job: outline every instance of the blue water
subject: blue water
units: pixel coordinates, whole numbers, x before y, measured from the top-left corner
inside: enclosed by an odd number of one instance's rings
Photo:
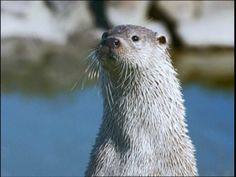
[[[1,171],[2,176],[82,176],[84,172],[89,159],[89,154],[101,121],[102,111],[102,99],[97,88],[91,87],[81,91],[72,93],[68,92],[62,93],[52,97],[30,96],[24,95],[20,92],[8,93],[2,93],[1,98],[1,117],[2,121],[1,130],[2,135],[1,162],[2,162]],[[184,95],[190,134],[196,147],[196,154],[198,165],[200,175],[234,175],[234,156],[233,152],[234,140],[233,129],[234,131],[234,93],[217,90],[210,90],[194,85],[190,85],[183,88]]]

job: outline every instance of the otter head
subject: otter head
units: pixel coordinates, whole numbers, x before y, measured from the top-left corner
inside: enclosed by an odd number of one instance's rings
[[[157,60],[164,54],[167,44],[166,37],[162,36],[157,33],[150,30],[144,27],[131,25],[119,25],[108,31],[103,33],[100,43],[97,48],[97,57],[102,66],[102,68],[110,73],[124,69],[123,65],[128,65],[129,69],[136,68],[149,68],[153,66],[153,63],[158,62]]]
[[[121,78],[125,78],[128,74],[132,75],[132,71],[136,73],[140,73],[145,70],[155,69],[159,66],[163,65],[163,63],[166,63],[166,57],[168,56],[166,52],[167,45],[167,41],[166,37],[144,27],[132,25],[121,25],[113,28],[108,31],[104,32],[102,36],[101,41],[98,45],[92,56],[99,63],[101,74],[106,73],[105,74],[110,76],[116,80],[117,77]],[[126,73],[126,76],[123,74]]]

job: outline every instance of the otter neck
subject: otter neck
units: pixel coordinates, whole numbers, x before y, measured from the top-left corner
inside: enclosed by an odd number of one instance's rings
[[[111,131],[111,135],[118,147],[123,146],[127,148],[132,147],[137,147],[137,144],[142,143],[142,138],[139,138],[141,132],[143,136],[149,136],[149,142],[151,143],[152,138],[160,140],[162,139],[164,144],[165,137],[162,135],[167,135],[169,138],[168,132],[170,133],[172,129],[179,127],[178,133],[182,135],[187,132],[186,126],[184,120],[184,115],[185,113],[183,103],[182,95],[180,91],[180,87],[175,75],[175,72],[171,65],[168,65],[165,71],[161,68],[157,68],[153,70],[150,69],[139,73],[134,73],[137,74],[124,82],[124,84],[117,84],[117,79],[104,78],[102,83],[104,99],[104,114],[103,119],[106,119],[106,129],[108,126]]]

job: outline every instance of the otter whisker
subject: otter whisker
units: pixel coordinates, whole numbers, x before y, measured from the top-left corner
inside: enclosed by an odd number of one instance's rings
[[[85,58],[87,62],[86,63],[87,67],[86,65],[85,71],[82,75],[74,84],[70,90],[73,91],[78,85],[82,86],[79,88],[82,89],[84,88],[85,81],[86,83],[88,79],[93,79],[96,74],[94,73],[97,73],[100,67],[100,65],[98,61],[96,56],[97,50],[98,49],[92,49],[92,50],[89,55]]]
[[[94,68],[93,72],[92,73],[92,79],[94,79],[98,71],[96,70],[98,69],[97,66],[97,64]]]
[[[106,94],[107,99],[110,110],[111,112],[112,110],[112,103],[111,100],[112,102],[112,97],[111,93],[109,89],[110,89],[109,86],[108,82],[105,86]]]
[[[81,85],[82,86],[81,89],[83,89],[83,86],[84,82],[87,77],[86,78],[86,73],[83,73],[81,77],[77,80],[71,88],[70,90],[72,91],[79,85]],[[82,84],[79,84],[80,83]]]
[[[100,76],[100,65],[98,63],[94,77],[97,81],[98,80]]]
[[[94,79],[96,74],[98,71],[100,67],[100,63],[98,61],[96,54],[97,51],[95,51],[97,50],[93,51],[91,56],[90,59],[91,60],[92,60],[91,64],[89,65],[88,66],[85,71],[85,72],[89,73],[88,75],[90,79]]]
[[[78,85],[81,85],[81,89],[85,88],[84,87],[84,84],[86,80],[87,82],[87,78],[85,74],[83,74],[80,79],[77,80],[74,84],[70,90],[73,91]],[[79,84],[79,83],[80,83],[81,84]]]
[[[94,73],[95,73],[97,68],[96,69],[96,64],[93,64],[88,72],[88,77],[91,79],[93,79]]]
[[[86,69],[85,68],[85,72],[88,72],[90,69],[91,71],[91,69],[96,63],[97,62],[96,59],[93,59],[93,61],[89,63]]]
[[[94,78],[98,80],[101,66],[100,67],[100,63],[98,62],[95,69],[96,72],[94,74]]]
[[[125,68],[125,72],[124,83],[123,81],[124,85],[128,74],[128,67],[129,69],[128,65],[129,66],[127,62],[125,60],[126,70]]]
[[[114,103],[112,91],[111,90],[112,84],[109,80],[108,85],[108,89],[110,96],[112,105]]]
[[[117,83],[121,83],[121,80],[123,76],[124,72],[125,63],[123,61],[121,64],[121,72],[118,79]],[[119,66],[118,65],[118,67],[119,67]]]
[[[123,88],[125,84],[126,79],[128,70],[128,63],[127,65],[126,61],[124,61],[124,72],[121,76],[121,78],[124,80],[120,82],[122,83],[118,86],[119,87]],[[122,78],[123,77],[125,78]]]
[[[124,83],[126,83],[123,89],[124,90],[125,90],[130,87],[130,83],[132,82],[131,78],[132,74],[132,69],[131,71],[129,67],[128,66],[129,75],[128,73],[124,80]]]

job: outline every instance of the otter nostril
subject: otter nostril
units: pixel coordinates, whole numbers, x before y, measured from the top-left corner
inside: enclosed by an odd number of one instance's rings
[[[102,46],[105,46],[111,48],[118,48],[120,45],[120,41],[118,39],[114,38],[105,38],[107,39],[103,39],[103,41],[101,43]]]
[[[117,39],[115,39],[113,43],[114,45],[114,47],[119,47],[120,45],[120,41]]]

